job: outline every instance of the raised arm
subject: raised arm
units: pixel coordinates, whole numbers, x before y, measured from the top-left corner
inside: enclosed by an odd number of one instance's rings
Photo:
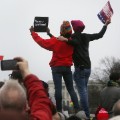
[[[49,37],[53,37],[53,36],[50,32],[50,30],[47,26],[47,31],[46,29],[47,34]]]
[[[53,37],[49,39],[44,39],[39,36],[35,31],[34,33],[34,29],[32,25],[30,29],[29,29],[31,33],[31,35],[34,41],[39,45],[44,48],[48,50],[53,51],[55,43],[56,43],[56,39],[57,38]]]
[[[102,38],[106,31],[107,27],[111,22],[111,19],[108,19],[105,24],[102,28],[100,32],[98,33],[91,34],[87,34],[90,39],[90,41],[95,40],[96,38],[96,40],[100,38]]]

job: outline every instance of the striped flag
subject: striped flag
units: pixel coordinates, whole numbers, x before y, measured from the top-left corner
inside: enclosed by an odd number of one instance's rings
[[[103,8],[97,15],[99,19],[100,19],[103,24],[105,24],[106,20],[111,18],[113,14],[113,10],[109,1],[108,1]]]

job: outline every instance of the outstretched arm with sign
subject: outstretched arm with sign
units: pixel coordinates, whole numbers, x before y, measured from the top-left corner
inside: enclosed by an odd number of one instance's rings
[[[57,39],[53,36],[49,39],[44,39],[39,36],[35,31],[34,33],[34,28],[32,25],[30,29],[29,29],[31,33],[33,40],[39,45],[43,48],[44,48],[48,50],[53,51],[55,45],[57,41]]]

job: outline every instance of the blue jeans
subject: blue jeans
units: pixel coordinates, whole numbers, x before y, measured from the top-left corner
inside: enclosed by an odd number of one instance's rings
[[[88,95],[88,90],[87,86],[91,71],[91,69],[87,69],[83,68],[85,69],[82,68],[82,69],[79,67],[75,67],[74,78],[78,91],[80,97],[80,101],[82,109],[84,110],[87,117],[89,118],[90,116],[89,108]]]
[[[65,83],[66,89],[67,87],[68,92],[70,95],[72,101],[74,105],[75,110],[80,110],[80,106],[79,105],[77,96],[74,89],[73,84],[72,76],[71,67],[60,66],[58,67],[51,67],[53,79],[55,87],[55,94],[56,104],[57,110],[61,112],[62,110],[62,76],[63,78]]]

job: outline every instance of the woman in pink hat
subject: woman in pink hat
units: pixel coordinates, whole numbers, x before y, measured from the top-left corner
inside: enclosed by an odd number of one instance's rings
[[[95,40],[102,38],[105,32],[106,32],[107,26],[110,22],[110,20],[107,20],[101,31],[98,33],[92,34],[82,33],[83,29],[84,31],[85,26],[83,22],[79,20],[72,20],[71,22],[74,32],[74,34],[69,39],[62,36],[58,37],[59,40],[63,41],[67,41],[67,43],[74,46],[73,59],[75,70],[74,74],[74,78],[78,91],[80,98],[81,105],[85,113],[89,120],[90,116],[89,108],[88,95],[88,91],[87,86],[91,71],[91,63],[89,55],[89,42]]]

